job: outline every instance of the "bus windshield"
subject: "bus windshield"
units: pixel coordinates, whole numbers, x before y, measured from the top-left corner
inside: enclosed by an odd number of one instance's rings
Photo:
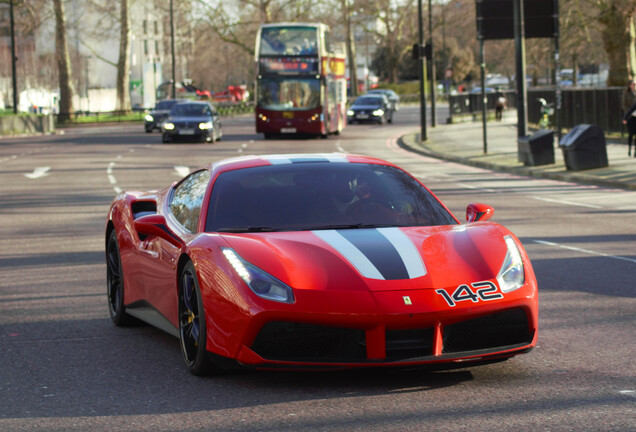
[[[317,55],[317,29],[313,27],[282,26],[276,27],[266,27],[261,29],[261,41],[259,51],[260,55]]]
[[[313,78],[284,78],[280,79],[262,79],[258,81],[259,88],[257,89],[258,99],[257,103],[260,108],[279,111],[304,110],[317,108],[320,104],[321,89],[320,84],[320,80]]]

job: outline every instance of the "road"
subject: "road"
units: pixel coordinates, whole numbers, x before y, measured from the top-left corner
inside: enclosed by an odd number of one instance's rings
[[[386,431],[479,431],[483,430],[620,431],[636,430],[636,259],[636,193],[497,173],[453,164],[409,153],[398,146],[398,136],[418,128],[419,110],[404,106],[390,126],[351,125],[339,136],[313,140],[282,139],[265,141],[254,132],[252,117],[225,119],[223,141],[213,144],[162,144],[159,134],[144,134],[142,126],[119,125],[67,130],[65,135],[0,139],[0,430],[5,431],[197,431]],[[110,321],[107,312],[103,231],[109,203],[119,190],[161,189],[195,167],[219,159],[246,154],[337,151],[368,154],[390,160],[419,176],[461,220],[468,202],[482,202],[495,206],[495,220],[519,235],[532,260],[540,288],[540,331],[537,349],[500,364],[440,372],[421,369],[375,370],[319,373],[239,372],[208,378],[194,378],[183,367],[177,340],[151,327],[116,328]]]

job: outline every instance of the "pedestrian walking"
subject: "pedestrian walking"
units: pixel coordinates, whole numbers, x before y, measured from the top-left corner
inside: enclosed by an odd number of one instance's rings
[[[623,113],[624,113],[623,123],[627,125],[628,133],[628,156],[631,156],[631,149],[632,143],[636,138],[636,83],[634,80],[630,80],[624,92],[623,92],[621,101]],[[634,153],[634,157],[636,157],[636,142],[634,142],[635,148]]]
[[[496,120],[500,122],[502,121],[503,111],[505,109],[506,105],[506,99],[504,95],[501,91],[498,90],[496,96],[497,97],[495,105]]]

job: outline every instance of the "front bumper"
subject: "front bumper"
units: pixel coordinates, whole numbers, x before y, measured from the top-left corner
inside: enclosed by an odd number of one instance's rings
[[[356,112],[352,115],[348,115],[347,120],[349,123],[354,122],[381,122],[383,118],[384,114],[382,115],[375,115],[371,112]]]
[[[321,299],[307,299],[312,306],[312,311],[262,311],[249,319],[236,352],[232,357],[242,364],[259,368],[308,369],[449,364],[468,362],[493,362],[529,351],[536,345],[538,325],[538,303],[535,287],[524,287],[500,300],[475,303],[470,302],[452,307],[444,304],[442,298],[430,290],[378,292],[339,301],[336,295]],[[405,305],[404,296],[410,296],[413,305]],[[298,293],[298,303],[303,304],[302,293]]]
[[[213,134],[213,129],[194,129],[184,130],[176,128],[172,130],[163,130],[163,136],[171,141],[195,141],[199,142],[204,141],[211,141]]]
[[[521,308],[515,308],[450,324],[439,322],[431,326],[402,329],[382,325],[369,329],[330,326],[286,321],[272,321],[263,326],[251,346],[243,346],[237,360],[247,366],[284,368],[309,367],[327,368],[412,365],[495,361],[532,350],[536,342],[536,329],[531,329],[526,311]]]

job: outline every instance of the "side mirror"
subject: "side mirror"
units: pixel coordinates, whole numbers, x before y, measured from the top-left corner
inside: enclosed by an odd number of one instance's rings
[[[488,205],[479,203],[472,203],[467,206],[466,214],[466,218],[467,222],[487,221],[493,216],[494,212],[494,208]]]
[[[161,238],[178,247],[183,246],[183,243],[168,227],[164,216],[156,214],[152,214],[138,218],[134,222],[134,228],[139,234],[156,236]]]

